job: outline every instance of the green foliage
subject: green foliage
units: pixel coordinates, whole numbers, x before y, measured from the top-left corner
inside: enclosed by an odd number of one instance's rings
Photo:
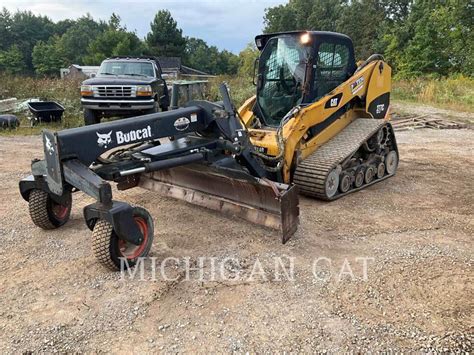
[[[10,12],[5,8],[4,7],[0,13],[0,51],[2,51],[8,49],[13,44],[11,32],[12,20]]]
[[[49,39],[48,42],[39,41],[33,49],[32,58],[34,67],[37,74],[48,75],[58,75],[60,68],[65,66],[66,64],[64,60],[64,54],[63,54],[59,36],[54,36]]]
[[[146,41],[150,54],[157,56],[169,56],[182,57],[184,54],[186,45],[186,41],[182,34],[182,30],[177,27],[177,22],[172,18],[171,13],[167,10],[160,10],[155,16],[153,21],[150,25],[152,30],[146,35]]]
[[[227,76],[218,76],[210,81],[208,94],[207,99],[211,101],[219,101],[223,99],[220,97],[219,88],[220,84],[224,82],[228,84],[230,91],[231,98],[235,106],[238,108],[248,99],[255,95],[256,89],[252,83],[251,79],[245,78],[238,76]]]
[[[291,0],[286,4],[273,7],[266,10],[264,18],[265,24],[264,32],[275,32],[301,29],[334,31],[347,34],[353,39],[357,60],[363,60],[373,53],[378,52],[384,55],[399,77],[410,78],[425,75],[443,76],[459,73],[469,76],[474,76],[474,36],[473,32],[474,4],[471,0],[443,0],[439,1],[425,0]]]
[[[253,78],[255,61],[259,56],[259,52],[254,43],[249,43],[246,48],[239,53],[239,66],[238,73],[241,77],[250,79]]]
[[[211,74],[215,74],[219,75],[224,74],[236,74],[238,70],[239,62],[238,56],[226,50],[220,51],[214,46],[209,47],[206,42],[201,39],[190,37],[186,37],[186,45],[184,59],[185,64],[191,67]]]
[[[33,68],[32,59],[32,52],[33,48],[38,41],[47,41],[54,33],[55,28],[53,22],[48,18],[44,16],[38,16],[28,11],[23,12],[17,12],[13,14],[10,29],[11,41],[16,44],[21,52],[23,57],[25,60],[28,71],[31,72]]]
[[[71,64],[77,64],[81,65],[85,64],[85,59],[89,45],[103,32],[107,29],[107,24],[101,22],[97,22],[88,14],[85,16],[81,17],[72,23],[72,24],[61,37],[60,45],[64,54],[64,62]]]
[[[345,1],[337,0],[315,0],[311,1],[310,13],[308,17],[308,9],[305,9],[304,1],[300,0],[299,9],[297,12],[302,20],[307,16],[306,26],[300,27],[300,28],[318,28],[324,31],[336,31],[338,28],[338,23],[339,17],[344,10],[343,5]]]
[[[0,51],[0,69],[10,74],[19,74],[25,71],[26,65],[23,55],[22,51],[20,49],[17,45],[12,45],[9,49],[4,51]]]
[[[120,23],[120,19],[117,15],[113,14],[110,19],[106,30],[98,35],[96,39],[91,42],[88,48],[88,55],[83,59],[86,64],[96,65],[108,57],[124,55],[138,56],[143,54],[144,50],[144,47],[142,43],[135,33],[128,32],[125,27],[121,27]]]
[[[201,39],[196,38],[192,37],[186,37],[185,58],[185,63],[189,66],[210,73],[213,69],[216,63],[211,63],[210,58],[209,51],[209,47],[206,42]]]
[[[215,73],[219,75],[226,74],[231,74],[229,75],[235,74],[237,73],[239,64],[239,57],[232,53],[226,50],[222,50],[218,55],[217,62],[217,67]]]
[[[316,29],[324,31],[335,31],[338,29],[337,24],[343,10],[343,4],[347,1],[339,0],[288,0],[290,1],[286,4],[267,9],[264,16],[265,30],[266,33],[294,30],[309,29]]]
[[[264,22],[265,26],[264,33],[270,33],[282,31],[297,30],[299,25],[296,20],[296,15],[292,7],[290,4],[280,5],[266,9],[264,17]]]
[[[360,59],[365,59],[375,52],[376,48],[379,28],[381,21],[385,16],[385,9],[378,1],[368,0],[354,1],[350,6],[345,6],[341,7],[341,19],[335,20],[339,23],[337,30],[342,33],[349,34],[354,40],[355,56]]]
[[[220,51],[216,46],[209,46],[203,39],[191,38],[184,38],[176,22],[166,10],[159,11],[151,24],[151,30],[144,41],[140,40],[135,33],[129,31],[121,24],[120,17],[113,13],[108,22],[96,21],[88,14],[75,20],[63,20],[55,23],[46,17],[33,15],[31,12],[21,11],[12,14],[4,7],[0,12],[0,71],[29,74],[33,72],[40,75],[59,76],[59,69],[74,64],[85,65],[98,65],[104,59],[111,56],[152,54],[158,56],[181,56],[184,64],[211,74],[237,74],[241,58],[226,50]]]
[[[446,75],[454,73],[460,73],[473,76],[474,36],[472,22],[474,15],[474,4],[468,0],[448,0],[440,2],[434,2],[427,0],[419,0],[414,3],[411,12],[405,24],[407,32],[412,35],[402,53],[398,64],[400,71],[399,76],[407,78],[419,76],[423,74]],[[466,16],[470,17],[469,21]]]

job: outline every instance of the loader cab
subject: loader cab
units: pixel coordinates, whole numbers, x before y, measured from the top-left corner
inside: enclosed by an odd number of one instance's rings
[[[308,31],[295,31],[291,32],[268,34],[257,36],[255,40],[257,47],[261,52],[257,65],[257,74],[256,78],[257,96],[254,112],[266,126],[278,126],[283,118],[293,107],[312,103],[320,99],[349,78],[354,72],[356,68],[352,41],[346,35],[330,32]]]

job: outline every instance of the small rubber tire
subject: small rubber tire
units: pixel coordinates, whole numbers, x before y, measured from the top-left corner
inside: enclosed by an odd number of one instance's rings
[[[92,236],[92,246],[93,252],[98,261],[104,266],[114,271],[121,270],[122,266],[126,268],[135,266],[139,258],[147,256],[152,246],[154,234],[154,229],[152,217],[144,208],[135,206],[133,209],[133,216],[144,237],[142,244],[136,246],[119,238],[115,232],[112,225],[107,220],[98,220],[94,226]],[[131,247],[132,253],[125,253],[126,247]],[[122,263],[123,258],[126,258],[127,263]]]
[[[355,188],[358,188],[362,186],[364,182],[365,178],[365,171],[364,167],[359,167],[356,172],[355,174],[354,183]]]
[[[90,125],[97,124],[101,122],[101,118],[99,113],[93,110],[89,109],[84,109],[84,124],[86,125]]]
[[[66,192],[66,204],[62,205],[54,201],[48,193],[42,190],[36,189],[32,189],[29,195],[29,213],[32,220],[35,225],[43,229],[48,230],[55,229],[65,224],[69,220],[72,206],[72,195],[70,192]]]

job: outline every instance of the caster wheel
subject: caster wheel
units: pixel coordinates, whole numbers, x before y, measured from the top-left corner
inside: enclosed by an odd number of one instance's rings
[[[69,220],[72,206],[72,197],[70,192],[66,192],[64,205],[57,202],[45,191],[37,189],[33,189],[30,193],[29,198],[29,213],[32,220],[35,225],[43,229],[48,230],[55,229],[65,224]]]
[[[340,178],[339,189],[341,193],[345,193],[345,192],[349,191],[349,190],[351,186],[351,176],[347,173],[342,173]]]
[[[92,247],[94,254],[101,264],[112,270],[121,270],[121,259],[126,258],[129,267],[135,266],[138,258],[147,256],[151,248],[154,235],[154,230],[153,221],[150,214],[144,209],[140,207],[133,207],[133,216],[134,220],[144,237],[141,245],[136,245],[118,238],[111,224],[105,220],[98,220],[95,225],[93,230],[92,237],[93,242]],[[123,266],[127,267],[126,262]]]
[[[363,167],[359,167],[361,168],[358,168],[355,175],[355,179],[354,184],[355,188],[358,188],[362,186],[364,182],[365,178],[365,170]]]
[[[364,176],[364,180],[366,184],[368,184],[372,182],[374,178],[375,174],[375,170],[374,167],[370,166],[366,169]]]

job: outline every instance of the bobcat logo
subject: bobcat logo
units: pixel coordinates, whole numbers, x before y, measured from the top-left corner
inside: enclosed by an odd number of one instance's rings
[[[112,131],[108,132],[110,133],[102,134],[96,132],[98,138],[97,140],[97,144],[101,147],[107,148],[107,147],[112,141],[111,137]]]
[[[54,148],[52,144],[50,139],[46,136],[45,137],[45,141],[46,139],[45,145],[47,150],[50,156],[51,155],[54,153]]]

